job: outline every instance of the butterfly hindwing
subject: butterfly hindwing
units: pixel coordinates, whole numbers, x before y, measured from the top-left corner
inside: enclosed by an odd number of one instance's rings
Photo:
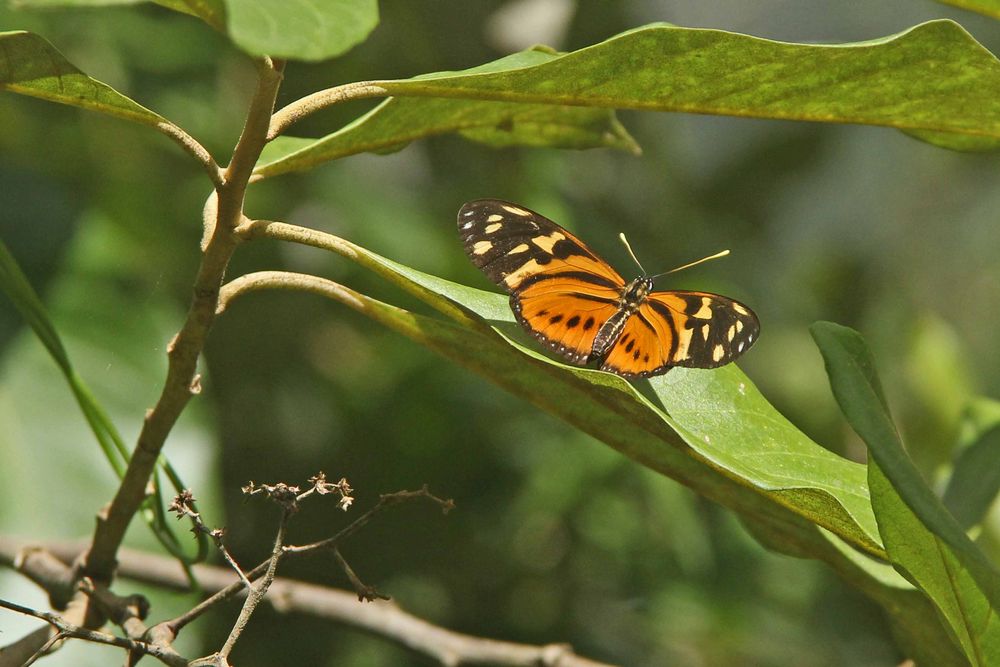
[[[597,285],[569,276],[556,275],[533,283],[511,295],[511,306],[521,325],[541,341],[573,363],[584,365],[589,361],[595,338],[599,329],[618,309],[618,291],[611,287]]]

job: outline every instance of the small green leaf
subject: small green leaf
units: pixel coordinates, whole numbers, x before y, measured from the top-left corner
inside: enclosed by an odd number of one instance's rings
[[[227,32],[236,44],[249,54],[312,61],[324,60],[340,55],[365,40],[379,22],[377,0],[294,0],[283,2],[262,2],[258,0],[225,0]]]
[[[868,480],[878,527],[891,562],[905,576],[928,595],[951,630],[966,658],[974,665],[1000,665],[1000,619],[996,616],[1000,597],[1000,577],[990,562],[972,542],[926,484],[904,450],[880,389],[872,355],[858,332],[831,323],[819,322],[810,327],[812,334],[823,355],[833,392],[843,412],[853,428],[869,447]]]
[[[953,21],[939,20],[923,24],[891,37],[854,44],[818,45],[784,43],[721,31],[657,25],[636,29],[538,65],[474,75],[457,74],[432,78],[376,82],[394,95],[466,98],[502,101],[713,114],[822,122],[868,124],[897,128],[943,146],[959,149],[989,149],[1000,145],[1000,102],[994,92],[1000,88],[1000,61]]]
[[[270,177],[293,171],[306,170],[324,162],[363,152],[389,153],[402,148],[415,139],[456,132],[467,139],[495,147],[528,146],[578,149],[601,147],[615,148],[635,153],[641,152],[638,145],[618,121],[612,111],[544,105],[513,104],[439,99],[391,98],[341,130],[320,139],[281,136],[269,143],[262,154],[254,175]]]
[[[972,403],[963,415],[961,440],[950,479],[943,495],[943,502],[963,528],[968,529],[980,523],[1000,490],[1000,403],[986,398],[979,398]]]
[[[0,32],[0,88],[14,92],[51,101],[109,114],[120,118],[154,126],[166,120],[104,84],[87,76],[65,59],[50,43],[40,36],[25,31]]]
[[[1000,0],[937,0],[943,4],[949,5],[975,12],[991,17],[1000,19]]]
[[[608,147],[639,153],[639,146],[618,121],[613,110],[541,104],[504,103],[436,98],[397,97],[386,100],[374,109],[336,132],[316,140],[293,137],[278,137],[265,148],[255,172],[259,176],[269,177],[292,171],[309,169],[323,162],[363,152],[392,152],[419,138],[450,133],[497,148],[517,145],[577,149]],[[532,66],[553,60],[556,56],[547,51],[532,49],[460,73],[446,72],[423,75],[413,80],[421,80],[465,74],[478,74]]]
[[[119,478],[123,477],[130,454],[120,434],[110,417],[94,396],[89,388],[73,367],[60,338],[42,302],[5,244],[0,238],[0,287],[32,329],[61,370],[78,405],[105,457]],[[152,494],[143,508],[143,515],[151,529],[168,551],[177,557],[188,576],[193,576],[188,567],[189,559],[162,513],[163,502],[161,485],[156,483]],[[161,457],[160,463],[177,491],[187,488],[165,457]],[[207,540],[198,535],[198,553],[195,559],[202,561],[207,554]]]

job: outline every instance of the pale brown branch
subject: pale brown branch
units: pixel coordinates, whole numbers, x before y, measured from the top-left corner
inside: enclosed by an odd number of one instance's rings
[[[449,666],[486,664],[543,667],[608,667],[608,665],[575,655],[569,646],[558,644],[537,646],[492,640],[451,631],[429,623],[405,611],[390,601],[359,603],[354,593],[285,578],[276,577],[265,600],[278,612],[308,614],[368,632]],[[188,590],[188,581],[173,559],[124,548],[120,551],[119,576],[161,587],[182,591]],[[220,591],[230,587],[241,591],[242,585],[228,568],[195,564],[193,573],[205,591]],[[51,544],[44,546],[61,559],[71,561],[81,548],[81,544]],[[0,561],[9,552],[23,547],[27,542],[0,538]]]
[[[0,599],[0,607],[19,613],[43,620],[58,631],[61,637],[57,637],[57,641],[62,638],[75,638],[97,643],[120,647],[132,651],[136,651],[150,655],[173,667],[186,667],[188,661],[177,653],[148,643],[93,630],[70,623],[57,614],[36,610]],[[39,653],[47,649],[53,642],[49,638],[35,653]]]
[[[259,63],[258,86],[248,112],[245,126],[218,192],[217,222],[205,248],[193,290],[193,298],[185,322],[168,347],[168,372],[161,395],[155,407],[147,414],[126,472],[110,505],[100,513],[91,546],[84,559],[83,572],[98,581],[107,582],[112,578],[116,553],[132,518],[144,499],[148,482],[167,437],[179,416],[197,390],[197,363],[215,317],[219,289],[227,266],[238,241],[232,230],[242,221],[243,200],[250,173],[265,143],[265,137],[281,78],[281,72],[267,59]]]
[[[268,142],[283,133],[287,128],[299,120],[315,112],[340,103],[351,100],[388,96],[388,91],[375,82],[367,81],[346,84],[316,92],[293,102],[279,110],[272,117],[267,136]]]

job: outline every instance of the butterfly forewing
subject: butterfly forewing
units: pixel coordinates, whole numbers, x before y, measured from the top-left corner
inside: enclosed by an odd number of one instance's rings
[[[491,279],[510,293],[511,307],[521,325],[538,339],[573,363],[588,363],[594,338],[601,324],[614,314],[624,281],[619,274],[567,230],[537,213],[515,204],[498,200],[487,199],[466,203],[459,212],[458,226],[468,256]]]
[[[727,297],[702,292],[662,291],[627,297],[625,282],[617,272],[568,231],[552,221],[517,204],[485,198],[464,204],[458,215],[458,227],[468,256],[489,278],[509,292],[512,309],[523,328],[573,363],[582,365],[592,361],[595,337],[603,324],[614,317],[626,319],[616,339],[607,347],[600,345],[601,368],[627,377],[660,375],[674,366],[713,368],[730,362],[753,345],[759,332],[759,321],[749,308]]]
[[[541,215],[515,204],[499,200],[483,199],[464,204],[458,215],[458,227],[466,252],[475,265],[484,271],[489,278],[509,292],[516,293],[522,286],[554,276],[573,272],[578,280],[619,288],[624,285],[624,281],[613,268],[593,253],[578,239],[562,227]]]

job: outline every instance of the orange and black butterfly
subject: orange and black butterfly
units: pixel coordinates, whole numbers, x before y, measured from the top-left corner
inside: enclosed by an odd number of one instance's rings
[[[489,278],[509,292],[511,307],[521,325],[531,334],[577,366],[599,361],[601,369],[626,377],[648,377],[664,373],[674,366],[713,368],[729,363],[748,350],[759,336],[759,320],[749,308],[727,297],[699,291],[653,291],[653,278],[645,275],[627,283],[613,268],[568,231],[545,217],[516,204],[488,198],[466,203],[458,213],[458,227],[468,256]]]

